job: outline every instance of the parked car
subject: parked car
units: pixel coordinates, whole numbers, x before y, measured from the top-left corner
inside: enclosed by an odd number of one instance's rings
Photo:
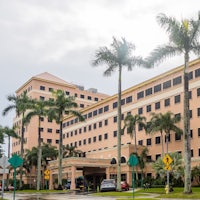
[[[104,179],[101,183],[100,188],[100,192],[107,191],[116,191],[116,183],[114,179]]]
[[[129,189],[129,183],[128,185],[127,181],[121,181],[121,189],[124,190],[128,191]]]

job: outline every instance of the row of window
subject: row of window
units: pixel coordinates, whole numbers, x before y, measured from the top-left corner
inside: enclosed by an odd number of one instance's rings
[[[180,103],[181,101],[181,95],[178,95],[174,96],[174,104]],[[168,98],[164,100],[164,106],[166,107],[170,106],[171,102],[171,100],[172,99]],[[155,105],[155,110],[157,110],[161,108],[161,102],[159,101],[160,102],[156,102]],[[146,112],[151,112],[152,110],[152,105],[147,105],[146,108]],[[138,108],[138,114],[141,114],[139,115],[143,114],[143,107],[139,107],[141,108]],[[200,88],[197,88],[197,97],[199,97],[200,95]],[[189,99],[192,99],[192,91],[189,91]]]
[[[45,86],[40,86],[40,90],[45,91],[46,87],[45,89]],[[85,95],[84,94],[80,94],[80,98],[85,99]],[[92,100],[92,97],[91,96],[87,96],[87,100]],[[49,93],[50,92],[53,92],[53,88],[48,88]],[[69,96],[70,94],[70,92],[69,91],[65,91],[66,95]],[[94,101],[98,101],[99,100],[98,97],[94,97]],[[78,94],[76,93],[71,95],[71,96],[75,95],[73,96],[78,97]]]
[[[171,80],[165,81],[164,83],[156,85],[156,86],[149,88],[143,91],[138,92],[137,95],[137,99],[140,99],[146,97],[144,96],[148,96],[154,93],[156,93],[169,88],[173,86],[171,85],[175,86],[182,83],[182,76],[179,76]],[[200,68],[194,71],[195,73],[195,78],[199,77],[200,75]],[[189,80],[192,80],[193,78],[193,72],[192,70],[189,74]]]

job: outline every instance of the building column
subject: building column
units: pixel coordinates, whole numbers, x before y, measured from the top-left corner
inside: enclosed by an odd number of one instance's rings
[[[52,190],[54,189],[53,184],[53,175],[51,171],[50,173],[49,185],[49,189]]]
[[[132,184],[132,171],[128,170],[127,175],[127,181],[131,186]],[[131,169],[130,167],[129,169]]]
[[[75,190],[76,188],[75,180],[76,172],[76,167],[75,166],[71,166],[71,184],[70,188],[71,190]]]
[[[106,179],[110,179],[110,170],[108,166],[106,169]]]

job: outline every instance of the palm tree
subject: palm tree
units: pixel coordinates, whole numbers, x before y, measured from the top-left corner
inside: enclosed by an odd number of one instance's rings
[[[49,108],[49,112],[48,115],[50,119],[54,119],[56,122],[56,123],[60,125],[59,140],[58,162],[58,189],[62,189],[62,167],[63,149],[63,138],[62,140],[63,135],[62,131],[63,127],[63,120],[65,116],[70,115],[78,117],[79,121],[83,121],[84,119],[84,118],[79,111],[75,110],[78,106],[78,104],[74,101],[74,97],[69,96],[69,97],[66,96],[64,91],[60,90],[55,91],[57,92],[53,92],[54,97],[55,95],[55,99],[53,102],[54,105]]]
[[[122,115],[121,108],[121,83],[122,69],[123,67],[127,67],[127,68],[130,72],[135,65],[139,66],[144,65],[145,67],[145,64],[141,57],[132,56],[132,52],[135,48],[135,46],[131,43],[127,42],[123,37],[121,41],[120,41],[116,39],[113,37],[113,41],[110,49],[106,47],[100,47],[96,52],[95,59],[92,64],[94,65],[92,66],[97,66],[101,64],[106,64],[108,67],[104,73],[105,76],[111,76],[114,71],[118,70],[118,112],[118,126],[118,135],[117,139],[118,155],[118,160],[117,181],[117,190],[121,192],[121,130],[121,113]]]
[[[2,126],[0,124],[0,144],[3,144],[4,142],[4,130]],[[0,146],[0,157],[2,157],[2,146]]]
[[[10,141],[11,137],[15,138],[19,138],[19,137],[16,132],[15,130],[15,126],[14,128],[10,128],[7,126],[3,128],[3,132],[8,138],[8,158],[10,158]]]
[[[200,31],[200,13],[199,11],[197,20],[192,19],[188,19],[180,21],[177,20],[173,17],[167,17],[164,13],[157,16],[158,23],[164,28],[169,35],[169,39],[170,43],[165,45],[160,46],[155,49],[147,59],[147,60],[151,66],[158,64],[166,58],[171,57],[177,55],[184,54],[184,70],[183,74],[184,78],[184,150],[185,176],[184,193],[192,193],[191,186],[191,153],[190,130],[190,124],[189,101],[189,59],[190,53],[194,53],[196,55],[200,55],[200,45],[199,41]]]
[[[143,127],[145,126],[144,122],[146,119],[146,118],[137,114],[135,115],[129,114],[125,117],[124,122],[126,128],[127,126],[127,133],[129,133],[132,140],[134,136],[135,142],[135,153],[137,153],[137,145],[136,130],[136,125],[139,124],[137,125]]]
[[[69,146],[67,143],[67,145],[63,147],[63,157],[76,157],[80,154],[83,152],[80,150],[76,150],[76,146]]]
[[[27,92],[23,92],[19,97],[17,97],[14,95],[9,95],[7,98],[9,102],[12,102],[12,104],[11,104],[3,110],[3,116],[7,115],[6,114],[14,109],[16,112],[17,116],[22,118],[21,123],[21,147],[20,151],[22,159],[23,158],[24,150],[24,133],[25,127],[24,129],[25,123],[25,113],[30,107],[31,109],[32,104],[32,100],[27,96]],[[20,167],[20,189],[22,189],[22,169],[23,169],[21,165]]]
[[[173,131],[177,134],[182,134],[182,129],[181,129],[175,125],[175,124],[179,122],[181,118],[179,117],[174,116],[174,114],[170,112],[168,112],[164,114],[160,113],[157,114],[153,113],[152,112],[152,117],[150,123],[150,124],[147,129],[147,132],[152,133],[160,132],[161,134],[162,155],[162,159],[164,157],[164,153],[163,136],[163,131],[166,135],[165,134],[166,139],[166,152],[168,155],[168,144],[169,140],[170,132]],[[169,187],[169,170],[167,170],[167,184]]]
[[[25,117],[26,121],[30,122],[31,119],[36,116],[38,117],[38,151],[37,169],[37,188],[38,192],[40,190],[41,180],[41,161],[42,157],[41,140],[41,118],[47,116],[49,108],[49,106],[53,103],[50,101],[46,101],[36,100],[35,98],[34,103],[31,109]]]

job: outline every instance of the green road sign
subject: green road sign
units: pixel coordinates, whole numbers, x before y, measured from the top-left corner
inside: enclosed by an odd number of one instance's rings
[[[8,161],[14,169],[15,168],[16,168],[20,166],[21,164],[22,166],[23,160],[23,159],[19,156],[16,154],[14,154]]]
[[[138,163],[138,159],[136,155],[131,154],[129,160],[128,159],[128,164],[132,167],[136,166]]]

